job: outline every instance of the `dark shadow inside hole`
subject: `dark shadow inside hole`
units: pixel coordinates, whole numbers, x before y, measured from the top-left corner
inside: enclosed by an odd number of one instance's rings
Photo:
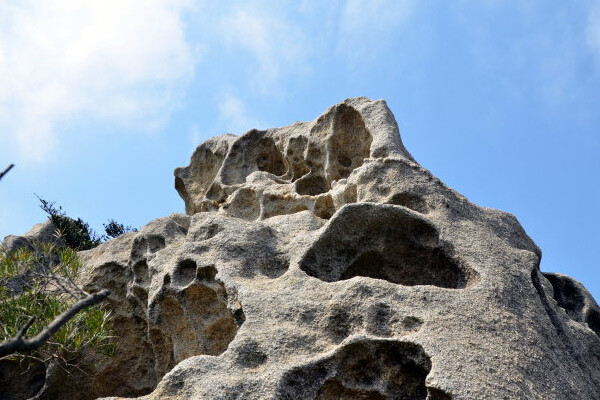
[[[423,197],[412,193],[402,192],[400,193],[396,193],[392,196],[388,202],[390,204],[400,205],[421,213],[427,213],[427,205]]]
[[[196,270],[197,266],[195,261],[190,259],[186,259],[179,262],[176,269],[174,274],[174,278],[175,284],[183,286],[187,285],[193,281],[196,276]]]
[[[134,264],[133,267],[134,279],[135,283],[142,285],[149,285],[149,272],[147,263],[145,259],[142,259]]]
[[[579,315],[580,316],[584,306],[585,298],[573,280],[569,278],[564,278],[558,275],[548,273],[544,273],[544,275],[552,285],[554,289],[554,298],[560,307],[564,309],[568,315],[577,320]]]
[[[327,192],[330,189],[327,181],[324,177],[317,175],[309,175],[304,177],[303,177],[295,182],[295,187],[298,194],[305,195],[310,195],[312,196]]]
[[[421,249],[408,247],[386,257],[376,251],[368,251],[359,256],[346,270],[341,276],[342,280],[360,276],[386,280],[393,283],[409,286],[420,285],[433,285],[446,288],[459,288],[464,287],[464,276],[456,263],[446,257],[437,250]]]
[[[599,337],[600,335],[600,313],[596,310],[593,309],[588,311],[588,313],[586,317],[586,323],[588,324],[589,328],[593,330]]]
[[[352,163],[352,162],[351,158],[343,155],[339,155],[338,158],[338,163],[343,167],[347,168],[351,167]]]
[[[339,178],[342,179],[348,178],[352,172],[352,170],[350,169],[341,168],[343,169],[339,169],[338,174],[339,174]]]
[[[440,241],[437,229],[431,222],[420,215],[403,207],[364,203],[346,205],[333,216],[322,235],[306,252],[299,267],[309,275],[327,282],[349,279],[358,276],[386,280],[392,283],[410,286],[419,285],[432,285],[445,288],[457,289],[464,288],[477,281],[478,275],[476,271],[464,265],[455,257],[449,244]]]
[[[210,281],[214,281],[217,273],[218,272],[214,265],[210,265],[198,268],[196,274],[196,278],[199,280]]]
[[[272,138],[263,138],[260,142],[261,150],[255,160],[258,170],[268,172],[274,175],[279,176],[284,175],[286,171],[286,168],[283,155],[279,152]]]
[[[450,395],[443,391],[435,388],[428,388],[428,393],[427,400],[452,400],[452,398]]]
[[[553,273],[543,273],[553,287],[553,296],[558,305],[563,308],[569,317],[578,322],[587,324],[590,329],[600,336],[600,312],[591,296],[581,284],[569,276]]]
[[[345,387],[338,379],[330,379],[324,383],[319,392],[317,399],[328,399],[351,400],[386,400],[386,397],[381,392],[374,390],[370,390],[350,388]]]
[[[437,400],[451,400],[451,396],[440,389],[428,388],[425,383],[427,376],[431,369],[431,362],[421,346],[413,343],[381,340],[366,340],[345,345],[330,356],[320,361],[296,367],[285,373],[279,384],[279,394],[281,399],[309,399],[332,400],[347,399],[380,400],[387,399],[410,400],[425,400],[431,398]]]

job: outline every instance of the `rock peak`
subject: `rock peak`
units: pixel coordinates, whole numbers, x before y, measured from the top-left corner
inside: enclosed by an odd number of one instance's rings
[[[344,203],[339,201],[339,192],[352,191],[352,186],[344,188],[352,175],[366,162],[386,158],[415,161],[402,144],[396,122],[384,100],[373,101],[364,97],[348,99],[331,107],[311,123],[297,123],[290,126],[259,131],[251,130],[240,136],[224,135],[209,140],[198,147],[192,156],[189,167],[175,169],[175,186],[185,203],[186,212],[190,214],[206,211],[216,211],[222,214],[250,220],[259,220],[278,215],[308,210],[320,217],[328,218]]]

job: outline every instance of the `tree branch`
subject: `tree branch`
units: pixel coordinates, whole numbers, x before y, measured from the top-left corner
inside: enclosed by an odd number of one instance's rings
[[[14,166],[14,164],[10,164],[4,171],[0,173],[0,181]]]
[[[45,329],[32,339],[22,338],[33,322],[33,316],[15,337],[0,343],[0,358],[19,351],[29,351],[34,350],[40,347],[57,331],[80,311],[85,308],[101,301],[107,297],[110,293],[108,290],[104,289],[96,293],[90,294],[76,303],[53,320]]]

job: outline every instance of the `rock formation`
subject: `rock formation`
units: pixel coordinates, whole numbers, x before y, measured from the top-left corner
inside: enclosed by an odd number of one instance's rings
[[[355,97],[332,107],[314,121],[264,131],[252,130],[241,136],[225,135],[208,140],[195,150],[189,166],[175,170],[175,186],[185,203],[186,213],[157,219],[135,233],[129,233],[81,254],[86,266],[85,290],[110,289],[116,334],[122,344],[118,355],[111,359],[91,355],[81,364],[89,375],[74,378],[51,366],[39,398],[93,398],[101,396],[138,396],[142,399],[453,399],[600,399],[600,308],[582,285],[565,275],[540,273],[540,251],[511,214],[477,206],[446,186],[415,161],[402,144],[394,117],[384,102]]]

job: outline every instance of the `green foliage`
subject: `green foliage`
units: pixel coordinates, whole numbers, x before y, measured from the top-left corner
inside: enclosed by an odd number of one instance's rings
[[[130,226],[125,226],[112,219],[107,222],[107,224],[103,224],[106,234],[110,238],[115,238],[127,232],[137,232],[137,229],[133,228]]]
[[[137,229],[119,223],[113,219],[110,219],[107,224],[103,224],[105,229],[106,235],[98,235],[90,228],[88,223],[79,218],[75,219],[67,216],[61,206],[57,206],[55,202],[48,201],[38,196],[42,210],[46,213],[56,228],[57,236],[63,239],[68,247],[79,250],[87,250],[97,246],[106,240],[117,237],[127,232],[136,232]]]
[[[74,219],[67,216],[61,206],[56,206],[54,201],[53,203],[37,196],[40,201],[42,210],[46,213],[56,228],[58,236],[62,238],[69,247],[79,250],[87,250],[97,246],[103,241],[101,236],[99,236],[90,228],[88,224],[80,218]]]
[[[41,332],[57,316],[66,310],[83,295],[75,283],[81,264],[75,250],[47,244],[37,244],[33,250],[25,248],[10,251],[0,247],[0,325],[0,342],[15,336],[31,317],[35,317],[35,321],[27,333],[27,337],[32,337]],[[12,359],[32,357],[46,361],[53,358],[67,362],[77,356],[82,350],[87,349],[110,356],[117,350],[113,338],[109,312],[99,304],[80,311],[47,342],[40,348],[32,353],[11,355]]]

